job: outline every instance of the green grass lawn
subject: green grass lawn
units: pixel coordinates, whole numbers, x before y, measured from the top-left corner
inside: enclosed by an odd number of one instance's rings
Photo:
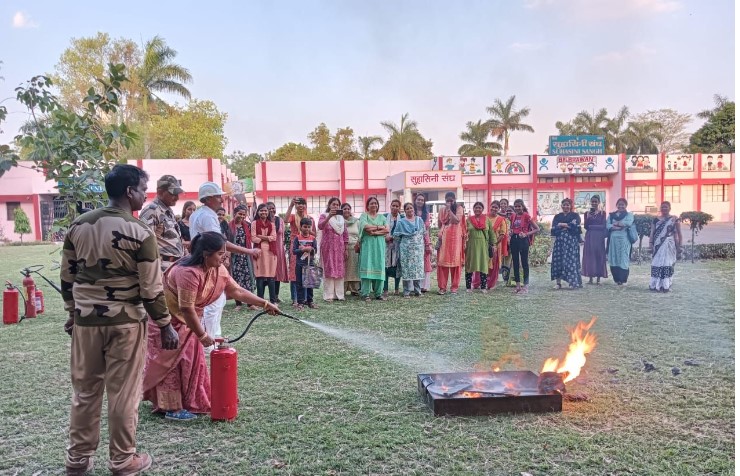
[[[264,316],[238,345],[240,410],[235,423],[212,423],[207,417],[188,424],[170,423],[151,413],[148,402],[141,405],[138,439],[139,450],[151,453],[156,463],[148,474],[268,474],[301,475],[406,474],[601,475],[610,474],[665,475],[734,474],[734,263],[729,260],[678,264],[674,292],[665,295],[648,292],[649,265],[633,266],[629,284],[621,289],[611,282],[574,291],[552,291],[548,267],[535,270],[529,295],[515,297],[507,287],[488,295],[429,296],[408,300],[392,296],[387,302],[319,304],[320,308],[300,316],[345,331],[339,338],[284,318]],[[47,313],[32,321],[0,328],[2,390],[0,396],[0,474],[62,474],[71,391],[68,366],[70,338],[61,330],[65,318],[60,297],[43,282]],[[416,389],[416,374],[425,371],[485,368],[504,360],[503,369],[539,369],[546,357],[562,357],[570,338],[565,329],[594,315],[599,318],[593,328],[599,342],[578,379],[568,384],[568,390],[587,393],[590,402],[564,402],[562,413],[511,415],[492,417],[434,417],[422,403]],[[0,247],[0,278],[20,282],[19,268],[58,259],[52,246]],[[241,332],[251,314],[234,311],[231,302],[223,318],[224,333],[233,336]],[[104,426],[94,474],[107,474],[107,432]],[[643,372],[643,361],[656,365],[656,371]],[[684,365],[686,359],[695,359],[699,366]],[[670,372],[673,366],[682,369],[677,377]]]

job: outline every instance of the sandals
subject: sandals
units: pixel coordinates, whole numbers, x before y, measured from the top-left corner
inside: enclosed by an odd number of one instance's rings
[[[175,421],[190,421],[198,418],[197,415],[185,409],[182,409],[178,411],[169,411],[165,413],[165,419]]]
[[[318,307],[314,302],[310,302],[309,304],[308,302],[308,307],[311,309],[318,309]]]
[[[558,283],[554,285],[552,289],[553,289],[557,290],[562,289],[562,284]]]

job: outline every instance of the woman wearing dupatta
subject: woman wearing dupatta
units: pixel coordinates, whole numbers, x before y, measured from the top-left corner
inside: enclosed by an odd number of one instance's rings
[[[607,237],[606,222],[606,213],[599,209],[600,199],[599,195],[594,195],[591,199],[591,208],[588,212],[584,213],[584,227],[586,231],[584,243],[582,263],[582,275],[589,277],[589,284],[593,284],[593,278],[596,277],[596,283],[599,284],[602,277],[607,279],[606,252],[605,241]]]
[[[510,251],[511,249],[511,235],[507,231],[507,235],[504,238],[504,247],[506,250],[506,254],[502,256],[501,265],[501,275],[504,285],[510,287],[515,286],[514,276],[511,272],[513,262],[513,258]],[[506,221],[507,230],[511,230],[511,218],[514,213],[512,208],[510,207],[508,199],[504,198],[499,200],[500,210],[498,214]]]
[[[568,282],[571,289],[582,287],[581,272],[580,250],[581,222],[580,215],[572,210],[573,204],[572,199],[566,198],[561,202],[562,212],[555,215],[552,222],[551,233],[555,238],[552,254],[551,271],[551,280],[556,280],[556,289],[562,289],[561,280]]]
[[[664,201],[660,207],[661,215],[653,220],[651,228],[650,245],[653,252],[651,267],[651,278],[649,286],[651,290],[665,293],[670,291],[675,263],[682,244],[682,237],[678,218],[670,214],[671,206],[670,202]]]
[[[451,293],[456,295],[459,287],[461,268],[464,264],[463,257],[467,232],[463,208],[456,203],[456,198],[454,192],[446,192],[445,197],[446,205],[440,209],[438,218],[439,238],[440,242],[437,260],[437,276],[439,289],[438,294],[442,295],[446,294],[448,281],[451,277]]]
[[[425,276],[421,286],[421,292],[423,293],[428,292],[431,286],[431,273],[433,269],[431,261],[432,250],[430,234],[430,230],[431,220],[426,205],[426,198],[422,193],[418,193],[414,199],[414,203],[415,215],[421,217],[425,227],[426,232],[424,236],[424,268]]]
[[[493,232],[490,220],[483,213],[485,206],[480,202],[476,202],[473,206],[473,215],[468,218],[467,223],[467,245],[465,251],[465,275],[467,292],[472,292],[473,273],[478,273],[479,277],[479,286],[483,293],[487,292],[487,275],[489,268],[489,255],[488,251],[493,242],[492,238]]]
[[[421,217],[415,215],[415,207],[411,202],[404,204],[404,217],[399,219],[393,232],[394,240],[399,242],[399,253],[400,277],[403,281],[403,296],[408,298],[412,292],[417,296],[421,296],[421,285],[425,275],[424,266],[425,237],[427,234],[425,224]]]
[[[500,202],[497,200],[493,200],[490,205],[488,218],[492,226],[492,250],[493,254],[489,261],[489,266],[487,278],[487,288],[491,291],[497,284],[503,260],[509,255],[508,246],[508,219],[499,214],[500,208]],[[472,287],[477,289],[480,285],[480,273],[475,272],[472,278]]]
[[[385,255],[386,249],[385,236],[389,231],[386,225],[386,218],[384,214],[378,213],[379,205],[377,198],[371,196],[366,202],[366,212],[362,214],[359,221],[360,239],[359,275],[361,279],[361,296],[367,303],[371,299],[370,295],[371,291],[377,300],[387,300],[382,294],[385,277]]]
[[[246,219],[247,213],[247,207],[244,205],[238,205],[234,210],[234,217],[229,224],[231,240],[237,245],[247,248],[252,248],[251,231],[249,224]],[[251,292],[254,288],[253,282],[254,278],[254,273],[253,264],[251,256],[233,253],[231,256],[230,271],[232,276],[237,283],[243,288]],[[241,308],[242,304],[240,301],[236,301],[236,307]]]
[[[634,222],[634,215],[626,210],[628,204],[625,198],[620,198],[617,202],[617,211],[609,213],[606,226],[609,234],[608,243],[608,259],[613,279],[620,286],[626,283],[629,275],[630,257],[632,245],[629,239],[627,228],[631,226]]]
[[[276,214],[276,205],[272,202],[268,202],[266,203],[268,210],[269,218],[274,224],[276,232],[276,258],[277,262],[275,278],[275,287],[276,303],[280,303],[282,302],[279,297],[280,289],[280,283],[289,283],[287,268],[287,262],[284,243],[285,227],[284,221]]]
[[[211,387],[203,348],[214,345],[214,339],[206,333],[201,323],[204,307],[214,302],[225,292],[227,296],[259,307],[273,314],[279,311],[278,307],[258,297],[239,286],[222,263],[224,257],[226,239],[218,232],[205,232],[195,237],[191,243],[191,254],[181,259],[169,268],[163,278],[165,299],[172,317],[172,325],[178,333],[180,346],[174,350],[161,349],[160,334],[150,318],[149,323],[147,354],[143,383],[144,399],[152,402],[154,412],[165,412],[166,419],[184,421],[195,419],[197,414],[210,412]]]
[[[254,265],[257,288],[257,293],[260,298],[264,297],[265,286],[267,287],[269,295],[270,302],[275,303],[277,298],[275,290],[275,278],[277,266],[277,254],[278,250],[277,241],[277,234],[273,223],[269,218],[269,213],[266,204],[260,204],[256,210],[257,217],[251,225],[252,241],[261,251],[260,256],[254,260]]]
[[[325,213],[320,215],[318,227],[323,232],[320,247],[320,252],[324,273],[323,300],[329,302],[335,300],[344,301],[345,256],[347,252],[346,248],[349,238],[344,217],[340,210],[341,202],[337,197],[331,197],[328,202]]]
[[[342,206],[342,212],[345,222],[348,235],[348,240],[345,246],[345,276],[344,278],[345,292],[349,292],[354,296],[358,296],[360,292],[360,285],[361,281],[358,275],[360,243],[360,237],[359,220],[353,215],[351,205],[345,202]]]

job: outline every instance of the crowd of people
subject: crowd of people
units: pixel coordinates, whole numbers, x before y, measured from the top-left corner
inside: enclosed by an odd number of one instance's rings
[[[192,200],[185,203],[180,217],[172,210],[183,190],[174,176],[166,175],[157,180],[157,197],[145,207],[148,175],[132,165],[115,165],[104,182],[110,201],[106,207],[88,212],[74,220],[65,238],[61,276],[63,300],[69,316],[64,329],[72,336],[71,367],[73,398],[66,462],[67,474],[84,474],[93,468],[92,458],[98,444],[103,392],[107,391],[109,404],[110,468],[115,475],[137,474],[153,464],[149,455],[136,453],[135,439],[140,394],[169,420],[188,421],[210,411],[210,386],[206,357],[221,333],[221,314],[228,299],[234,299],[236,306],[279,313],[281,283],[288,284],[293,307],[315,309],[316,267],[323,269],[323,300],[328,303],[355,296],[367,302],[386,300],[391,292],[410,299],[430,291],[434,257],[439,295],[457,294],[464,273],[466,291],[488,293],[501,281],[519,294],[529,293],[529,249],[540,228],[522,200],[494,200],[488,207],[477,201],[469,214],[449,191],[436,219],[437,239],[431,240],[431,218],[423,194],[414,195],[412,202],[391,201],[389,211],[381,212],[377,198],[369,197],[358,219],[350,204],[331,197],[317,222],[308,214],[305,197],[293,198],[283,220],[271,201],[257,206],[253,216],[245,205],[236,206],[229,221],[223,205],[224,191],[214,182],[203,183],[198,190],[199,208]],[[583,218],[575,210],[571,199],[562,200],[562,210],[552,221],[553,248],[551,278],[559,290],[566,281],[570,288],[582,288],[582,276],[592,283],[608,277],[607,261],[614,281],[622,287],[628,280],[631,245],[636,239],[633,216],[622,197],[617,201],[617,211],[605,213],[596,194]],[[678,219],[670,214],[670,203],[664,202],[652,225],[650,244],[653,251],[650,290],[669,292],[682,239]]]

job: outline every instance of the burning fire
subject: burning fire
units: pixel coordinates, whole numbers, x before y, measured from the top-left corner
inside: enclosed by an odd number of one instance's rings
[[[564,374],[563,382],[567,382],[572,380],[580,375],[581,369],[586,364],[586,354],[590,353],[596,345],[597,340],[595,335],[588,332],[597,319],[594,316],[589,323],[579,322],[575,328],[570,332],[571,336],[571,342],[567,353],[561,364],[559,359],[548,358],[543,365],[541,372],[555,372]]]

